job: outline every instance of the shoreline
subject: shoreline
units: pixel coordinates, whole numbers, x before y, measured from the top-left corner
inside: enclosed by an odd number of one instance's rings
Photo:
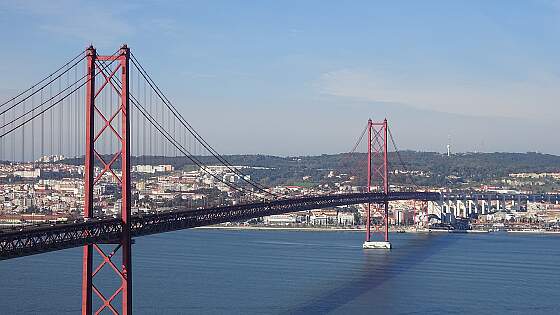
[[[271,226],[226,226],[214,225],[212,226],[207,226],[197,227],[194,229],[204,229],[231,230],[251,230],[274,231],[292,231],[315,232],[358,232],[363,233],[367,230],[362,227],[353,228],[331,227],[293,227]],[[446,230],[436,230],[418,229],[402,230],[394,229],[390,229],[389,232],[392,233],[420,233],[443,232],[449,232]],[[486,232],[484,231],[468,231],[469,233],[476,232]]]
[[[526,234],[560,234],[560,231],[555,231],[537,230],[531,230],[527,231],[521,230],[510,230],[512,231],[507,231],[507,233]]]
[[[269,230],[272,231],[276,230],[281,231],[295,231],[318,232],[365,232],[364,228],[321,228],[297,227],[290,227],[258,226],[227,226],[214,225],[210,226],[195,227],[195,229],[207,229],[211,230],[215,229],[220,230],[261,230],[265,231]]]
[[[195,229],[218,230],[233,230],[242,231],[246,230],[263,231],[286,231],[309,232],[357,232],[364,233],[367,229],[360,227],[356,228],[326,227],[304,227],[260,226],[226,226],[215,225],[211,226],[196,227]],[[393,229],[388,232],[393,233],[431,233],[468,234],[472,233],[477,234],[495,233],[495,232],[480,230],[466,230],[456,231],[452,230],[426,229],[413,229],[397,230]],[[550,234],[560,234],[560,231],[549,231],[536,230],[532,231],[503,231],[507,233],[520,234],[537,234],[541,235]]]

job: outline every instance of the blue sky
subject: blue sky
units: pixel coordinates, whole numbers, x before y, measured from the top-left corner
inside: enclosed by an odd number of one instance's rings
[[[5,98],[35,81],[92,43],[102,52],[111,53],[126,42],[186,117],[221,152],[296,155],[345,152],[351,148],[368,118],[380,119],[387,117],[400,148],[443,152],[449,136],[455,151],[536,151],[560,154],[560,147],[555,135],[560,132],[560,64],[560,0],[506,1],[151,1],[137,1],[117,4],[113,1],[4,1],[0,5],[0,37],[3,41],[0,63],[0,97]]]

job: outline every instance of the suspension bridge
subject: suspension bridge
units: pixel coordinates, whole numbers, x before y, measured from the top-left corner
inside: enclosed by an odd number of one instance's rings
[[[0,160],[14,164],[31,161],[36,166],[47,162],[43,157],[61,155],[82,163],[78,176],[83,177],[82,196],[76,206],[84,218],[78,222],[24,228],[0,233],[0,260],[9,259],[76,247],[83,247],[82,280],[82,314],[107,312],[118,314],[132,314],[133,237],[235,221],[241,221],[270,215],[355,204],[367,204],[366,233],[364,248],[390,248],[388,224],[388,205],[390,201],[405,200],[431,201],[446,204],[444,200],[488,200],[489,196],[467,195],[445,195],[434,192],[415,191],[389,192],[389,176],[388,143],[392,142],[396,152],[398,152],[386,120],[379,122],[369,120],[352,152],[356,150],[365,136],[367,145],[367,188],[364,192],[298,196],[284,196],[250,178],[233,165],[203,138],[182,115],[151,77],[135,55],[125,45],[110,55],[99,55],[94,47],[89,47],[35,84],[0,105]],[[131,171],[134,165],[150,164],[155,158],[160,161],[169,161],[183,156],[214,182],[235,202],[204,207],[179,209],[174,211],[131,215],[132,202],[138,198],[133,187],[135,176]],[[120,210],[118,217],[100,217],[100,210],[108,204],[101,196],[102,192],[114,184]],[[120,284],[116,290],[109,291],[94,282],[95,276],[104,268],[112,269]],[[234,183],[219,176],[209,168],[210,164],[219,164],[240,177],[240,183]],[[372,204],[382,214],[382,220],[372,220]]]

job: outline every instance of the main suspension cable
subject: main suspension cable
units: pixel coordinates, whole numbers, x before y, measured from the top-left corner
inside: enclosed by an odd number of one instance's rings
[[[73,85],[77,83],[87,76],[87,74],[74,83],[55,95],[44,101],[36,107],[35,107],[7,123],[4,123],[0,128],[2,129],[11,124],[25,117],[30,113],[33,113],[38,106],[42,108],[38,113],[32,114],[30,118],[27,119],[6,131],[0,134],[0,138],[2,138],[18,129],[23,126],[30,121],[48,111],[63,101],[98,75],[103,69],[101,69],[90,78],[85,81],[66,95],[59,99],[55,102],[44,108],[41,107],[50,101],[52,102],[57,96],[61,94],[68,89]],[[115,59],[113,59],[108,66],[109,66],[113,63]],[[118,51],[112,55],[111,54],[112,58]],[[3,114],[4,112],[0,113]],[[52,145],[52,138],[51,143]],[[52,131],[52,125],[51,128]]]
[[[244,189],[235,186],[227,182],[220,178],[212,172],[208,170],[206,165],[199,160],[175,139],[171,136],[167,130],[160,125],[157,121],[148,111],[145,107],[140,104],[134,95],[129,92],[130,100],[133,106],[137,108],[147,121],[164,137],[177,149],[180,151],[203,171],[217,180],[221,182],[232,189],[241,193],[247,193]],[[119,90],[121,88],[121,84],[118,78],[111,77],[110,80],[112,85],[114,79],[114,83]],[[117,91],[120,96],[121,93]]]
[[[74,63],[71,67],[67,69],[63,72],[59,74],[41,87],[17,102],[15,102],[10,106],[1,112],[0,111],[0,115],[1,115],[12,109],[20,104],[24,102],[28,99],[34,96],[34,95],[48,86],[58,79],[79,63],[85,58],[85,56],[79,60]],[[3,103],[0,107],[1,107],[5,105],[10,101]],[[34,88],[36,86],[32,86],[31,88],[27,90],[27,91]],[[15,97],[11,99],[14,101]],[[51,77],[46,77],[49,78]]]
[[[407,175],[411,181],[414,187],[418,188],[419,187],[416,183],[404,161],[402,158],[394,140],[394,138],[391,132],[391,128],[387,128],[390,138],[392,144],[395,150],[395,152],[399,161],[401,165],[405,171]]]
[[[144,117],[154,128],[173,145],[195,164],[200,167],[203,171],[222,183],[235,190],[242,193],[245,193],[244,189],[235,186],[221,179],[210,171],[209,171],[205,165],[196,158],[186,149],[180,144],[172,137],[168,133],[146,110],[142,105],[138,104],[133,96],[131,95],[130,101],[140,112]]]
[[[161,90],[138,61],[136,57],[131,52],[131,59],[133,64],[153,90],[164,103],[168,109],[172,112],[175,117],[191,134],[195,139],[219,161],[231,171],[238,175],[245,182],[259,190],[278,198],[278,195],[271,192],[268,187],[265,186],[247,179],[245,174],[241,172],[221,155],[194,129],[178,111],[176,108],[164,94]]]
[[[278,198],[278,195],[268,191],[269,188],[260,184],[246,179],[246,175],[241,172],[230,163],[213,148],[182,116],[175,107],[163,93],[151,78],[149,75],[137,60],[131,53],[133,63],[136,68],[148,83],[152,89],[164,103],[166,106],[197,141],[205,148],[219,161],[231,171],[238,175],[244,181],[257,189]]]
[[[368,126],[368,124],[364,127],[362,132],[360,136],[352,149],[349,153],[350,154],[354,154],[357,149],[359,145],[363,139],[367,130]]]

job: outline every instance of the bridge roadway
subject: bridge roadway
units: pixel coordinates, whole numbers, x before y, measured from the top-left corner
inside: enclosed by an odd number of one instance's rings
[[[560,194],[535,194],[529,195],[519,194],[473,193],[399,192],[392,192],[387,196],[381,193],[363,193],[341,194],[283,199],[266,202],[192,210],[184,210],[154,214],[133,216],[131,223],[132,233],[134,237],[229,222],[240,221],[269,215],[364,203],[381,203],[385,201],[408,200],[430,201],[439,202],[443,200],[504,200],[546,202],[560,202]],[[95,219],[87,222],[64,224],[58,224],[51,226],[26,228],[20,231],[8,231],[0,234],[0,260],[31,255],[81,246],[94,243],[113,243],[119,239],[122,230],[121,219]]]
[[[135,237],[228,222],[245,220],[269,215],[363,203],[381,203],[385,201],[410,200],[437,201],[440,197],[440,193],[424,192],[394,192],[387,196],[382,193],[367,193],[337,194],[324,196],[302,197],[247,204],[192,210],[175,211],[155,214],[133,216],[131,223],[132,235]],[[20,231],[11,231],[0,234],[0,260],[31,255],[81,246],[94,243],[113,243],[119,239],[122,230],[121,219],[95,219],[88,222],[84,222],[41,227],[26,228]]]

